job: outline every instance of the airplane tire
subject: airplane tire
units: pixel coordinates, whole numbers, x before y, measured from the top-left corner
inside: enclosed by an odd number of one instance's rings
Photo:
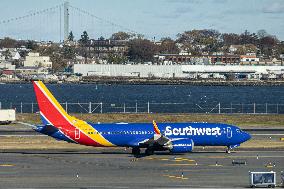
[[[145,150],[145,154],[148,155],[153,155],[154,154],[154,150],[148,148]]]
[[[133,148],[132,149],[132,154],[136,155],[140,155],[140,148],[135,148],[137,147]]]

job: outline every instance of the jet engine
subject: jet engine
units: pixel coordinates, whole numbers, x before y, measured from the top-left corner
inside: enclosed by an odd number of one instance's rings
[[[171,141],[171,143],[166,147],[171,151],[169,152],[176,153],[185,153],[190,152],[192,151],[194,147],[194,143],[192,139],[179,139],[181,140],[177,140]]]

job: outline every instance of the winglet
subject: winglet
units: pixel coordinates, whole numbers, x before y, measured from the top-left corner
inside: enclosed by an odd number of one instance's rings
[[[155,121],[154,119],[153,121],[153,125],[155,133],[155,134],[160,135],[161,135],[161,133],[158,127],[156,122]]]

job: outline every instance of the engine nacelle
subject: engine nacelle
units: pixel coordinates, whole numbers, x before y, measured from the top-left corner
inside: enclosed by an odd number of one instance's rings
[[[192,139],[182,139],[180,140],[173,141],[170,143],[172,143],[169,147],[170,152],[175,153],[185,153],[190,152],[192,151],[194,147],[194,143]]]

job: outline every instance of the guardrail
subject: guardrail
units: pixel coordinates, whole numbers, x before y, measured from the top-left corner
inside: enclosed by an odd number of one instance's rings
[[[232,103],[228,104],[214,103],[201,104],[187,103],[172,103],[144,102],[140,103],[136,102],[119,103],[87,102],[76,102],[78,103],[70,102],[61,103],[62,107],[69,113],[90,113],[88,114],[97,113],[192,113],[215,114],[284,114],[284,104],[274,104],[266,103],[262,104],[256,103],[249,104],[239,103]],[[19,103],[0,103],[0,108],[6,109],[11,108],[16,109],[17,113],[35,113],[39,111],[38,108],[37,103],[32,102],[32,103],[21,102]]]

